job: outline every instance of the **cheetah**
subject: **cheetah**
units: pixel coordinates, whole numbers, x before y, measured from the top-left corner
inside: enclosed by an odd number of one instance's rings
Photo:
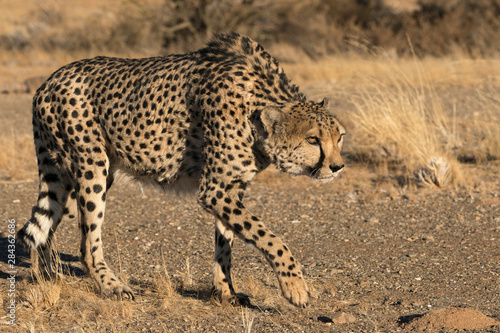
[[[18,232],[17,238],[21,246],[32,250],[34,256],[49,262],[54,233],[62,220],[78,219],[81,236],[81,261],[104,295],[134,298],[133,290],[121,281],[108,266],[104,258],[101,230],[105,212],[106,195],[117,173],[124,173],[139,181],[150,181],[166,189],[177,186],[193,189],[201,206],[216,217],[215,230],[215,252],[213,264],[213,294],[224,303],[245,303],[249,298],[234,291],[230,273],[232,243],[235,235],[260,250],[276,274],[283,296],[299,308],[308,305],[309,293],[300,265],[284,242],[259,219],[247,210],[242,202],[247,185],[256,174],[272,164],[279,170],[293,176],[304,175],[321,182],[329,182],[338,176],[344,167],[341,151],[345,129],[329,111],[327,98],[318,103],[309,101],[287,77],[279,63],[256,42],[248,37],[232,33],[216,35],[203,49],[185,54],[139,59],[100,57],[73,62],[54,72],[36,92],[33,99],[33,131],[39,170],[39,195],[30,219]]]

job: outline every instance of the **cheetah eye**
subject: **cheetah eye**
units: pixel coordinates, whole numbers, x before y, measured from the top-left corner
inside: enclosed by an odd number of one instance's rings
[[[316,137],[307,137],[306,140],[309,144],[314,145],[318,145],[319,143],[319,139]]]

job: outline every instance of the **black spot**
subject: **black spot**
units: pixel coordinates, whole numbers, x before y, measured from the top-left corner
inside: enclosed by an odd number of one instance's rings
[[[277,254],[280,258],[283,254],[283,251],[282,250],[278,250]]]
[[[244,223],[244,227],[246,230],[250,230],[252,226],[252,224],[246,221]]]
[[[91,171],[86,171],[84,175],[87,180],[89,180],[93,179],[93,172]]]
[[[103,189],[101,185],[97,184],[93,186],[93,189],[95,193],[100,193]]]
[[[88,202],[87,202],[86,206],[88,211],[91,212],[95,210],[96,209],[96,205],[92,202],[90,201]]]
[[[235,230],[235,231],[239,233],[240,232],[244,229],[243,228],[239,223],[238,225],[237,223],[233,225],[233,227]]]
[[[90,227],[91,232],[92,231],[96,231],[95,230],[97,227],[97,225],[93,223],[92,223]]]
[[[266,232],[265,234],[265,231],[261,230],[258,230],[259,237],[260,235],[261,237],[265,236]]]

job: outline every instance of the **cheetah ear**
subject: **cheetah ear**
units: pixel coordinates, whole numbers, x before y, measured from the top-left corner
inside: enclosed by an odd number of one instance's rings
[[[319,104],[319,106],[325,108],[328,112],[330,108],[330,103],[329,99],[325,97]]]
[[[270,106],[263,109],[261,113],[261,120],[264,126],[265,130],[269,133],[273,133],[277,131],[280,127],[280,123],[282,123],[285,118],[285,115],[280,108],[274,106]]]

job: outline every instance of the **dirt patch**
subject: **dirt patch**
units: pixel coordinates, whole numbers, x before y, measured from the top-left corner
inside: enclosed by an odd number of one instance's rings
[[[494,326],[500,325],[500,322],[493,319],[476,310],[468,308],[461,308],[448,307],[432,311],[422,316],[413,317],[409,322],[402,325],[405,329],[412,330],[446,329],[483,329]]]

